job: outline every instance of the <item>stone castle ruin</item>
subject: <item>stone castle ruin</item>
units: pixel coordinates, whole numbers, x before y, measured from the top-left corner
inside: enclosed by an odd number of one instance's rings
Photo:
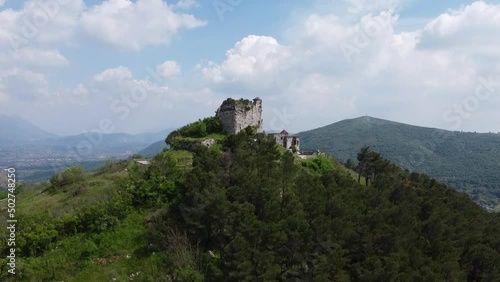
[[[274,138],[277,144],[281,145],[282,146],[287,149],[290,149],[295,148],[296,151],[300,151],[300,139],[298,136],[294,136],[290,135],[289,134],[286,130],[281,131],[283,132],[277,133],[269,134],[269,136]]]
[[[244,99],[236,100],[229,98],[222,103],[215,115],[220,119],[223,129],[229,134],[236,134],[248,127],[254,127],[258,133],[263,133],[262,105],[262,101],[260,98],[256,98],[252,101]],[[267,134],[274,139],[276,143],[289,150],[299,153],[300,151],[300,138],[294,135],[290,135],[286,130],[281,131],[283,132]]]
[[[230,98],[226,99],[221,105],[216,112],[216,117],[220,120],[223,130],[228,134],[237,134],[241,131],[249,127],[253,128],[258,133],[263,133],[262,104],[262,100],[257,97],[252,100],[242,99],[237,100]],[[319,154],[319,151],[309,152],[305,152],[300,150],[301,144],[300,137],[296,135],[290,135],[285,129],[279,133],[272,133],[267,135],[274,139],[277,144],[296,154],[300,157],[305,158]],[[176,148],[190,151],[195,149],[200,146],[210,147],[216,144],[216,140],[212,138],[183,138],[179,135],[179,131],[174,131],[166,139],[167,144]]]
[[[262,101],[260,98],[256,98],[252,101],[244,99],[236,100],[229,98],[224,101],[217,111],[216,114],[219,118],[225,131],[230,134],[236,134],[250,126],[255,128],[259,133],[263,132],[262,107]]]

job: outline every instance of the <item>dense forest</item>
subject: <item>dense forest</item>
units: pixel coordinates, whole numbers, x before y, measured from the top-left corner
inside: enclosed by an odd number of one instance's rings
[[[81,169],[72,168],[54,176],[50,183],[34,187],[20,187],[18,197],[28,203],[28,195],[36,195],[47,202],[22,206],[19,221],[25,222],[18,231],[19,281],[109,281],[113,279],[145,281],[500,281],[500,215],[487,212],[472,202],[470,198],[424,175],[402,170],[366,146],[358,151],[355,172],[346,168],[337,160],[324,156],[303,160],[277,146],[273,139],[248,129],[236,135],[227,136],[211,148],[200,146],[192,152],[168,150],[154,157],[149,166],[142,166],[133,160],[111,163],[91,174],[84,174]],[[1,262],[3,280],[7,280],[4,258]],[[2,242],[2,257],[8,253]],[[66,203],[62,206],[56,205],[56,200]],[[100,195],[89,200],[90,195]]]

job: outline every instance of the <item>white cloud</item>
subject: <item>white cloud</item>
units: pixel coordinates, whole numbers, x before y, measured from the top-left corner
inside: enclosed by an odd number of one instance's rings
[[[0,21],[2,24],[0,27],[0,45],[7,46],[12,49],[17,49],[24,46],[37,43],[42,43],[42,44],[67,42],[72,40],[78,24],[79,17],[84,7],[83,0],[67,1],[54,1],[30,0],[25,2],[23,8],[18,10],[8,9],[0,11]]]
[[[181,74],[181,69],[178,63],[174,61],[167,61],[157,66],[156,69],[157,73],[164,79],[167,79],[174,76]]]
[[[5,1],[6,0],[0,0],[0,7],[4,5]]]
[[[488,4],[482,1],[477,1],[459,10],[452,10],[441,15],[427,24],[422,33],[422,37],[420,45],[423,48],[447,48],[485,54],[492,54],[496,56],[500,55],[500,51],[497,47],[500,43],[500,36],[495,36],[500,28],[500,5],[496,5]]]
[[[222,61],[201,63],[195,73],[183,72],[176,61],[166,61],[156,66],[157,75],[169,82],[164,83],[145,78],[137,78],[126,65],[107,69],[72,87],[50,91],[46,76],[31,69],[52,63],[53,68],[68,65],[68,61],[53,45],[57,37],[75,40],[82,36],[78,31],[84,31],[89,41],[136,51],[149,45],[168,44],[181,28],[194,28],[205,24],[192,16],[174,12],[190,2],[182,1],[170,6],[160,0],[108,0],[87,9],[77,5],[64,13],[70,27],[52,35],[42,31],[25,46],[12,53],[0,52],[0,64],[8,67],[0,71],[0,98],[4,110],[15,100],[37,97],[54,97],[53,92],[63,102],[69,103],[64,108],[75,115],[74,120],[92,111],[88,124],[98,124],[99,120],[106,117],[112,119],[118,126],[117,130],[148,130],[145,124],[158,128],[186,123],[213,113],[220,101],[229,96],[251,98],[258,96],[264,99],[265,124],[267,128],[282,127],[294,132],[365,114],[415,124],[450,128],[452,124],[443,119],[443,113],[473,94],[481,76],[496,75],[500,80],[499,39],[494,36],[500,28],[500,6],[477,1],[458,10],[448,11],[422,25],[422,30],[411,29],[401,32],[396,28],[400,22],[397,12],[382,11],[389,1],[376,2],[358,1],[345,2],[355,8],[357,3],[366,4],[378,13],[368,13],[364,10],[351,10],[356,16],[324,13],[308,15],[282,41],[270,36],[246,35],[227,51]],[[493,95],[486,101],[481,101],[479,108],[463,125],[463,130],[500,130],[490,121],[499,119],[500,96]],[[0,45],[9,47],[5,34],[19,30],[20,15],[17,11],[3,10],[0,14]],[[135,103],[131,95],[141,96],[145,92],[144,100]],[[348,45],[353,48],[347,57],[344,47]],[[19,67],[14,71],[10,70],[15,62]],[[399,1],[397,6],[405,5],[406,1]],[[19,94],[15,89],[27,89]],[[37,106],[25,104],[31,109]]]
[[[25,2],[23,8],[16,10],[10,9],[0,10],[0,46],[7,46],[12,49],[16,49],[37,43],[48,44],[64,44],[82,42],[87,42],[91,39],[109,46],[132,50],[139,50],[149,45],[168,44],[174,35],[182,29],[191,29],[203,26],[207,23],[200,20],[189,14],[174,12],[173,7],[161,0],[106,0],[99,4],[87,8],[83,0],[68,1],[56,0],[30,0]],[[197,3],[193,1],[180,1],[177,5],[184,8],[193,7]]]
[[[81,105],[87,105],[89,102],[89,92],[86,86],[81,83],[79,83],[70,93],[69,98],[68,98],[70,103]]]
[[[179,0],[175,6],[181,9],[185,9],[186,10],[195,7],[201,7],[201,5],[197,2],[199,1],[193,0]]]
[[[379,0],[375,1],[367,0],[345,0],[348,4],[348,12],[355,14],[364,14],[368,13],[373,12],[377,13],[381,11],[385,11],[389,10],[393,11],[400,8],[405,4],[412,1],[410,0]]]
[[[36,48],[26,47],[21,48],[13,51],[7,51],[3,53],[0,52],[0,63],[5,66],[11,65],[14,66],[37,67],[60,67],[68,65],[69,61],[57,50],[42,49]]]
[[[93,76],[93,81],[100,83],[111,81],[119,81],[128,80],[133,78],[132,72],[126,67],[122,66],[120,66],[115,68],[107,69]]]
[[[265,120],[270,121],[278,115],[273,111],[283,105],[299,116],[288,125],[292,131],[302,130],[343,119],[366,114],[411,123],[452,129],[453,124],[443,118],[443,114],[455,104],[461,104],[467,96],[473,95],[480,78],[493,73],[500,77],[499,53],[497,38],[492,38],[493,30],[500,30],[500,5],[487,4],[481,1],[471,4],[458,11],[447,12],[430,22],[424,29],[410,32],[395,32],[399,17],[386,12],[375,15],[362,16],[359,22],[353,24],[333,14],[314,14],[306,18],[288,39],[289,44],[285,45],[270,37],[260,36],[248,36],[241,40],[231,49],[227,51],[225,60],[219,64],[211,62],[201,67],[201,71],[216,92],[225,95],[250,97],[261,96],[265,102]],[[500,100],[493,97],[481,104],[476,116],[490,116],[480,123],[475,117],[464,121],[462,130],[492,127],[491,121],[500,119],[499,114],[493,111],[491,103],[497,103],[496,108],[500,107]],[[342,48],[346,44],[352,46],[354,51],[348,60]],[[491,50],[486,55],[475,50]]]
[[[24,69],[17,68],[13,68],[0,72],[0,92],[3,92],[4,99],[6,96],[18,100],[34,101],[49,95],[48,88],[49,84],[47,78],[43,74]]]
[[[89,82],[79,84],[73,89],[66,89],[59,94],[66,100],[65,108],[72,108],[71,112],[83,114],[87,111],[91,111],[93,115],[86,115],[86,130],[91,130],[92,126],[97,127],[102,119],[110,119],[116,128],[115,132],[128,131],[136,132],[157,130],[172,126],[179,126],[197,119],[201,116],[213,114],[214,108],[214,96],[209,89],[183,85],[179,86],[174,83],[166,85],[147,78],[135,78],[127,67],[120,66],[115,68],[108,69],[94,75]],[[175,65],[170,62],[165,65]]]
[[[188,14],[181,14],[174,12],[170,6],[161,0],[138,0],[134,2],[127,0],[106,0],[101,4],[93,7],[82,14],[82,27],[89,36],[99,42],[115,47],[127,49],[139,50],[148,45],[168,44],[172,38],[180,29],[185,28],[190,29],[200,27],[206,24],[206,23]]]
[[[290,52],[287,47],[280,45],[273,37],[250,35],[235,44],[234,48],[226,51],[226,60],[220,65],[216,65],[212,64],[206,67],[202,70],[206,78],[214,82],[225,82],[237,80],[244,80],[251,79],[256,76],[260,79],[265,76],[276,75],[279,70],[287,67],[290,57]]]

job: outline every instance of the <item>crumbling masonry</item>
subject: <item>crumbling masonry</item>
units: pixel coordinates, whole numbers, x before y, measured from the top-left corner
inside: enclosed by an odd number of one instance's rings
[[[253,99],[253,102],[245,99],[236,100],[229,98],[224,101],[217,111],[216,115],[218,116],[222,124],[223,129],[230,134],[236,134],[242,130],[250,126],[255,128],[259,133],[263,132],[262,107],[262,100],[258,98]]]

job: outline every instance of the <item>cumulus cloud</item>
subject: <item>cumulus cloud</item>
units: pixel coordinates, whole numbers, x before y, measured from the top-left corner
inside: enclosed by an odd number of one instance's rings
[[[451,48],[455,50],[478,53],[495,55],[496,56],[500,55],[500,51],[497,47],[500,43],[500,37],[496,36],[500,27],[500,5],[496,5],[488,4],[482,1],[477,1],[458,10],[451,10],[439,16],[426,25],[422,33],[421,41],[418,47],[425,48]]]
[[[241,80],[250,79],[254,77],[262,78],[268,75],[276,75],[279,70],[287,67],[286,65],[287,61],[290,57],[290,52],[286,47],[279,44],[276,39],[266,36],[262,36],[250,35],[237,42],[234,47],[226,52],[226,59],[222,64],[218,65],[212,63],[202,70],[205,77],[214,82],[226,82],[241,79]]]
[[[48,96],[49,95],[48,88],[49,84],[47,78],[43,74],[24,69],[16,68],[12,68],[0,73],[0,85],[4,98],[7,96],[14,99],[21,100],[28,100],[35,101]]]
[[[200,88],[187,85],[179,85],[155,81],[146,75],[142,78],[135,77],[127,67],[121,66],[107,69],[94,75],[89,81],[78,84],[74,89],[67,89],[60,94],[66,99],[67,107],[71,107],[76,112],[91,111],[92,115],[86,117],[98,126],[100,119],[110,119],[116,127],[116,133],[124,130],[137,132],[156,130],[170,126],[179,126],[197,119],[202,115],[211,115],[219,100],[215,104],[211,101],[216,100],[211,90],[202,87]],[[168,66],[173,67],[178,65],[174,62],[168,61],[159,66],[159,70],[166,70],[162,67]],[[161,76],[160,72],[154,75]]]
[[[388,10],[393,11],[400,8],[405,4],[409,3],[412,0],[380,0],[376,1],[366,0],[344,0],[348,5],[348,12],[355,14],[365,14],[365,13],[385,11]]]
[[[312,15],[306,18],[284,45],[273,38],[264,36],[249,36],[236,43],[234,47],[226,52],[226,59],[220,63],[209,62],[200,71],[218,92],[227,94],[242,93],[248,97],[261,96],[267,103],[266,120],[279,116],[273,111],[283,105],[300,116],[288,125],[291,130],[301,130],[347,118],[366,114],[411,123],[453,129],[455,125],[443,116],[448,110],[471,96],[483,77],[494,74],[500,79],[500,68],[495,59],[484,60],[474,49],[478,41],[484,50],[497,50],[498,41],[491,38],[492,30],[499,30],[500,5],[486,4],[480,0],[457,11],[450,11],[429,22],[425,29],[408,32],[395,32],[399,17],[389,12],[382,12],[377,15],[367,14],[354,24],[334,14]],[[492,97],[487,101],[479,104],[481,116],[491,116],[481,124],[472,118],[463,120],[463,129],[492,127],[490,120],[500,118],[497,113],[491,110],[491,103],[500,103],[499,99]],[[472,36],[462,36],[463,30]]]
[[[7,46],[12,49],[16,49],[35,44],[74,44],[92,40],[109,46],[132,50],[139,50],[149,45],[168,44],[174,35],[182,29],[191,29],[203,26],[207,23],[190,14],[174,12],[174,7],[161,0],[107,0],[87,8],[83,0],[68,1],[54,0],[30,0],[24,2],[22,9],[12,9],[0,10],[0,46]],[[187,8],[195,6],[197,2],[184,0],[178,3],[179,7]]]
[[[201,5],[197,2],[199,1],[193,0],[179,0],[175,6],[181,9],[185,9],[186,10],[195,7],[201,7]]]
[[[82,26],[85,32],[92,38],[102,43],[115,47],[139,50],[148,45],[168,44],[173,36],[182,28],[190,29],[200,27],[206,24],[205,22],[200,20],[189,14],[176,13],[169,5],[161,0],[139,0],[134,2],[129,0],[106,0],[102,4],[92,7],[82,15]]]
[[[17,49],[21,47],[36,43],[48,44],[51,43],[61,43],[73,40],[78,23],[79,17],[84,7],[83,0],[67,1],[52,1],[30,0],[24,2],[23,8],[18,10],[8,9],[0,11],[0,21],[2,24],[0,27],[0,45],[6,45],[12,49]]]
[[[109,81],[121,81],[125,80],[132,79],[133,76],[131,71],[126,67],[122,66],[120,66],[115,68],[107,69],[93,76],[93,80],[98,83],[108,82]]]
[[[156,69],[157,73],[164,79],[167,79],[178,75],[181,74],[181,69],[178,63],[174,61],[165,61],[165,62],[157,66]]]
[[[68,65],[69,63],[68,59],[61,54],[58,50],[50,49],[43,49],[28,47],[24,47],[19,49],[6,51],[3,53],[0,52],[0,63],[5,66],[11,65],[14,66],[37,67],[60,67]]]
[[[301,20],[284,40],[262,35],[246,35],[226,51],[224,59],[217,62],[200,63],[196,73],[183,72],[176,61],[157,62],[156,72],[161,82],[133,73],[126,65],[110,68],[96,74],[87,81],[60,91],[62,97],[74,97],[72,112],[93,113],[91,118],[96,125],[100,118],[108,117],[125,130],[148,130],[143,123],[159,128],[168,124],[180,125],[212,114],[222,100],[228,96],[251,98],[258,96],[264,99],[264,122],[267,129],[278,130],[285,128],[292,132],[313,128],[347,118],[369,115],[415,124],[455,129],[442,115],[467,100],[484,79],[492,75],[497,94],[500,90],[499,40],[493,36],[500,27],[500,6],[478,1],[457,10],[450,10],[431,20],[421,29],[398,31],[399,17],[397,11],[384,8],[390,1],[378,3],[355,0],[346,3],[356,8],[358,3],[377,6],[370,8],[381,12],[350,11],[357,14],[355,22],[352,17],[331,13],[311,14]],[[78,24],[88,37],[104,44],[138,50],[148,45],[167,44],[180,29],[198,27],[205,23],[191,16],[174,12],[190,1],[181,1],[171,6],[159,0],[109,0],[86,9],[76,16]],[[47,92],[46,76],[19,70],[14,75],[0,70],[0,100],[7,101],[15,96],[15,86],[28,81],[28,91],[18,97],[45,97]],[[492,95],[488,99],[479,101],[478,110],[472,111],[469,118],[465,119],[460,130],[492,130],[492,120],[499,120],[500,95]],[[54,66],[65,66],[64,56],[52,47],[24,46],[18,50],[18,60],[24,57],[26,67],[38,56],[54,62]],[[1,11],[0,17],[7,24],[0,27],[0,37],[11,31],[18,15],[14,12]],[[405,1],[397,1],[398,6],[404,5]],[[156,118],[148,118],[153,111]]]

